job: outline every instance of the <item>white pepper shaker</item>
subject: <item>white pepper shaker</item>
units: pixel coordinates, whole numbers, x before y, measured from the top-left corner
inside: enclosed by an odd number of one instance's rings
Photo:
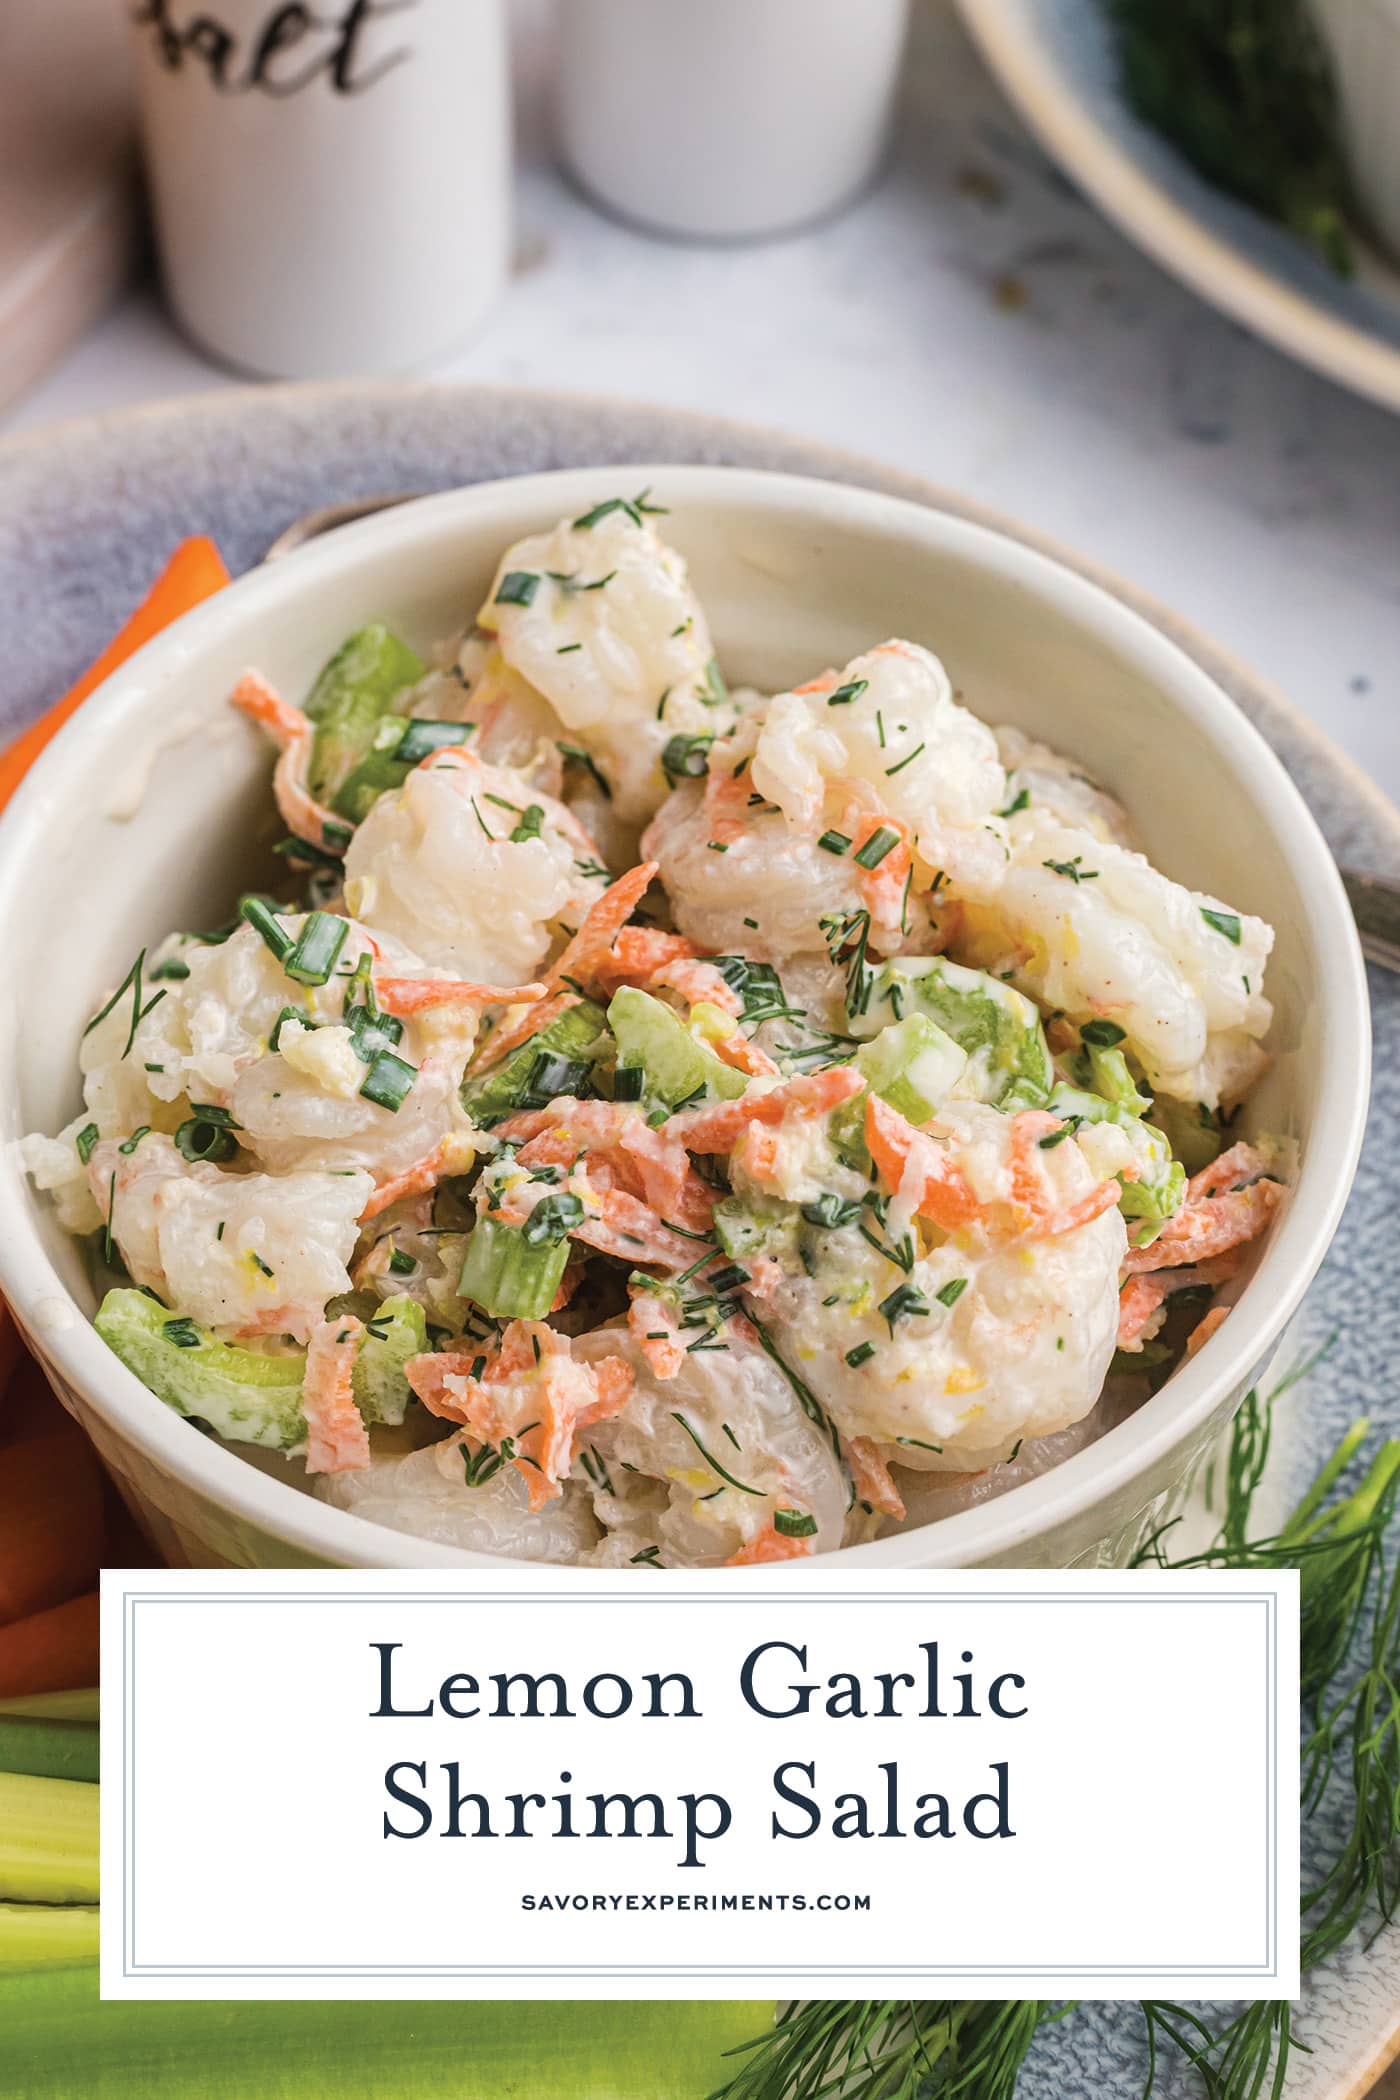
[[[703,239],[741,239],[777,235],[830,214],[857,194],[874,176],[886,144],[907,24],[908,0],[562,0],[559,109],[561,152],[582,187],[615,213],[655,231]]]
[[[165,284],[176,316],[192,337],[218,357],[259,375],[292,378],[388,374],[428,364],[469,336],[499,296],[509,265],[510,128],[506,42],[500,0],[325,0],[317,6],[262,0],[136,0],[132,10],[147,161]]]

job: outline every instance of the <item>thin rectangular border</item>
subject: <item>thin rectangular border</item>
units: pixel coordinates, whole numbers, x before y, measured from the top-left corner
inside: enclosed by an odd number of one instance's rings
[[[244,1592],[163,1589],[123,1592],[122,1636],[124,1765],[122,1799],[123,1936],[121,1973],[124,1979],[224,1976],[245,1978],[410,1977],[552,1978],[761,1977],[774,1975],[776,1964],[695,1963],[491,1964],[140,1964],[135,1958],[135,1726],[136,1608],[138,1604],[225,1603],[458,1603],[473,1591],[367,1590],[320,1593],[307,1589]],[[1232,1589],[1165,1596],[1151,1591],[969,1590],[919,1592],[922,1600],[936,1604],[1061,1603],[1199,1604],[1246,1603],[1265,1607],[1265,1960],[1259,1964],[1141,1964],[1089,1967],[1066,1964],[971,1965],[830,1964],[782,1965],[782,1975],[816,1980],[870,1976],[933,1980],[962,1977],[1067,1977],[1125,1981],[1138,1977],[1278,1978],[1278,1738],[1275,1713],[1278,1667],[1278,1601],[1274,1592]],[[772,1590],[678,1591],[668,1584],[631,1593],[537,1589],[490,1592],[491,1603],[744,1603],[772,1598]],[[823,1589],[806,1603],[910,1602],[909,1590]]]

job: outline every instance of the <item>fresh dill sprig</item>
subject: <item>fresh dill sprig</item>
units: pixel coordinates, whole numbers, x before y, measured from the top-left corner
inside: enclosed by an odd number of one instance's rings
[[[1278,1533],[1252,1540],[1249,1519],[1270,1452],[1273,1402],[1317,1360],[1301,1363],[1265,1398],[1251,1391],[1235,1418],[1224,1463],[1223,1506],[1218,1534],[1204,1551],[1174,1559],[1165,1548],[1176,1519],[1151,1534],[1134,1565],[1299,1570],[1303,1712],[1301,1811],[1314,1811],[1334,1777],[1348,1786],[1352,1814],[1344,1846],[1321,1881],[1302,1896],[1301,1969],[1305,1975],[1335,1953],[1365,1921],[1379,1928],[1400,1913],[1400,1558],[1387,1549],[1400,1510],[1400,1438],[1381,1442],[1354,1488],[1338,1493],[1371,1433],[1368,1421],[1354,1422]],[[1010,2100],[1039,2027],[1073,2009],[1035,2001],[891,2001],[799,2002],[769,2032],[744,2046],[742,2068],[711,2100],[917,2100]],[[1150,2100],[1164,2046],[1171,2045],[1197,2072],[1206,2100],[1283,2100],[1291,2051],[1307,2046],[1293,2033],[1291,2005],[1271,2001],[1250,2005],[1217,2028],[1193,2007],[1144,2000]]]
[[[1027,2053],[1041,2024],[1068,2009],[1033,2001],[813,2001],[791,2006],[771,2031],[731,2053],[745,2059],[736,2075],[709,2100],[829,2100],[951,2100],[1011,2100]]]

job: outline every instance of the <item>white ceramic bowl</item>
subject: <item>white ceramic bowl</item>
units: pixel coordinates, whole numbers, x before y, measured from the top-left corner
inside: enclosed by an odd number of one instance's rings
[[[1232,704],[1173,644],[1098,588],[995,533],[908,503],[828,483],[737,470],[661,466],[530,476],[433,497],[338,532],[238,582],[147,646],[96,693],[44,754],[0,823],[0,1045],[6,1144],[0,1150],[0,1285],[58,1389],[171,1559],[197,1565],[472,1565],[479,1557],[414,1540],[328,1507],[172,1414],[106,1349],[89,1323],[95,1300],[83,1258],[21,1176],[13,1140],[29,1129],[55,1130],[77,1109],[76,1048],[85,1019],[140,945],[174,928],[216,923],[225,916],[258,842],[273,835],[267,747],[224,703],[234,680],[251,662],[295,695],[353,625],[384,616],[419,646],[453,632],[481,601],[502,547],[521,534],[647,483],[671,512],[665,531],[688,559],[727,671],[736,680],[775,690],[895,633],[932,645],[971,705],[991,721],[1010,720],[1077,755],[1128,804],[1148,854],[1169,873],[1274,922],[1275,1064],[1251,1111],[1256,1124],[1296,1136],[1302,1161],[1296,1189],[1231,1317],[1191,1362],[1124,1424],[1039,1479],[939,1524],[845,1552],[863,1566],[1118,1564],[1233,1411],[1270,1356],[1324,1254],[1346,1201],[1363,1131],[1369,1068],[1368,1007],[1357,938],[1329,850],[1281,764]]]

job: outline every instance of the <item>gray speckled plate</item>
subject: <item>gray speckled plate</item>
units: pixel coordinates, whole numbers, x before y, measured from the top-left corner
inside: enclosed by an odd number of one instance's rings
[[[1400,876],[1400,815],[1325,738],[1247,670],[1142,593],[959,496],[897,471],[791,437],[664,409],[511,390],[355,386],[246,390],[63,426],[0,446],[0,598],[8,617],[0,690],[0,731],[14,729],[50,703],[108,640],[183,534],[209,531],[236,572],[256,562],[274,537],[307,509],[381,491],[438,488],[550,467],[667,459],[763,467],[859,483],[994,525],[1093,576],[1172,636],[1233,696],[1286,762],[1339,856],[1360,867]],[[1350,1208],[1303,1315],[1302,1348],[1337,1330],[1334,1348],[1296,1393],[1280,1445],[1278,1499],[1309,1477],[1358,1411],[1399,1423],[1400,1294],[1393,1255],[1391,1161],[1400,1147],[1400,980],[1372,972],[1376,1080],[1367,1140]],[[1347,2100],[1364,2093],[1400,2042],[1400,1930],[1393,1930],[1312,1978],[1299,2024],[1314,2053],[1296,2058],[1289,2100]],[[1023,2083],[1020,2100],[1138,2100],[1146,2068],[1134,2009],[1092,2004],[1041,2037]],[[1313,1877],[1336,1841],[1337,1814],[1321,1813],[1305,1832],[1305,1878]],[[1195,2082],[1170,2072],[1158,2085],[1159,2100],[1187,2100]]]
[[[1136,118],[1121,92],[1103,0],[956,0],[966,25],[1020,113],[1071,177],[1126,234],[1204,298],[1301,361],[1392,409],[1400,409],[1400,267],[1358,240],[1356,274],[1344,280],[1284,229],[1204,180],[1166,140]]]

